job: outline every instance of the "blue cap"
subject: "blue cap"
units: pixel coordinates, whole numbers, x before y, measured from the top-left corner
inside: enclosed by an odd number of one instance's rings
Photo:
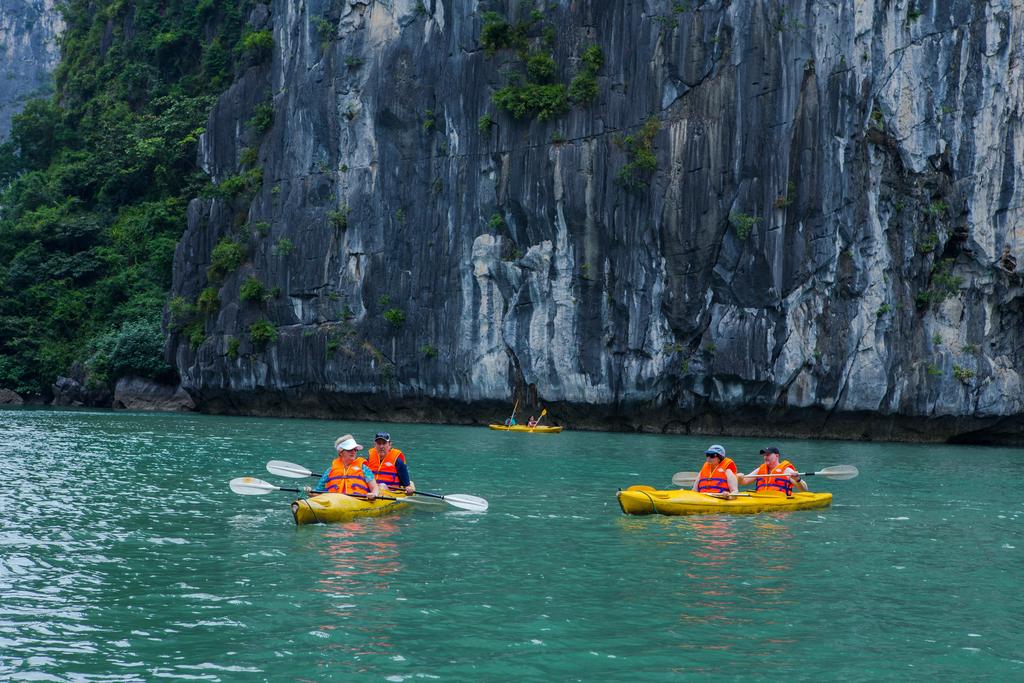
[[[723,458],[727,455],[724,447],[720,445],[716,444],[711,446],[705,451],[705,455],[716,455]]]
[[[391,441],[390,433],[382,431],[381,432],[377,432],[373,441],[382,440],[389,442]]]

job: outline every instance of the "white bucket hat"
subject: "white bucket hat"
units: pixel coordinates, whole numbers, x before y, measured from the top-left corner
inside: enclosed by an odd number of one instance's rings
[[[336,439],[335,444],[336,451],[349,450],[362,450],[363,446],[357,443],[351,434],[347,434]]]

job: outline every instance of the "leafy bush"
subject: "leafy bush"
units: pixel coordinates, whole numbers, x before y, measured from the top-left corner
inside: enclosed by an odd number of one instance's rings
[[[737,236],[741,240],[746,240],[752,232],[753,228],[758,222],[762,220],[760,217],[750,215],[743,213],[735,212],[730,214],[729,221],[733,228]]]
[[[550,83],[554,79],[556,71],[556,64],[553,58],[549,54],[537,52],[528,56],[526,63],[527,73],[531,81],[538,84]]]
[[[242,150],[239,156],[239,164],[243,167],[254,165],[258,160],[258,149],[251,147],[247,147]]]
[[[247,125],[255,131],[260,134],[264,133],[270,129],[273,123],[274,113],[272,102],[264,102],[255,106],[251,118],[247,121]]]
[[[207,271],[208,280],[212,282],[219,282],[228,274],[237,269],[244,260],[245,255],[241,245],[230,238],[225,236],[214,248],[211,255],[211,261]]]
[[[480,42],[489,56],[495,54],[498,50],[512,48],[519,50],[525,50],[527,42],[526,37],[529,27],[532,23],[520,22],[514,25],[510,25],[505,18],[496,12],[490,11],[482,13],[483,23]]]
[[[229,359],[234,360],[238,358],[239,354],[240,341],[236,338],[231,337],[227,339],[226,354]]]
[[[329,211],[327,215],[328,223],[335,229],[342,232],[348,229],[348,218],[350,211],[350,209],[346,203],[336,210]]]
[[[569,110],[567,89],[562,83],[546,84],[527,83],[522,85],[516,84],[509,84],[495,92],[492,96],[492,101],[499,107],[506,110],[516,119],[535,116],[541,120],[548,120]]]
[[[586,104],[595,100],[598,94],[598,89],[596,77],[603,65],[604,61],[603,53],[600,47],[595,44],[586,49],[581,57],[583,68],[573,79],[570,85],[569,94],[570,98],[576,102]]]
[[[975,375],[974,371],[958,365],[953,365],[953,376],[958,380],[964,383],[968,383]]]
[[[273,34],[268,30],[251,31],[243,35],[236,48],[237,52],[244,56],[248,63],[253,65],[262,63],[269,59],[272,54],[274,46]]]
[[[241,286],[239,292],[240,301],[259,301],[263,299],[266,290],[260,280],[255,277],[250,276]]]
[[[384,311],[383,316],[388,323],[397,328],[402,326],[405,321],[405,313],[400,309],[396,308],[392,308]]]
[[[255,168],[224,179],[220,184],[214,186],[211,192],[213,196],[228,199],[244,197],[251,198],[258,190],[262,182],[263,172],[261,168]]]
[[[273,323],[265,319],[261,319],[251,324],[249,328],[250,341],[257,350],[264,350],[268,345],[276,342],[278,338],[278,333],[276,328]]]
[[[618,181],[628,188],[635,189],[646,187],[650,177],[657,168],[657,159],[653,151],[653,140],[660,128],[660,121],[652,115],[641,127],[635,135],[630,135],[623,139],[621,143],[627,153],[629,160],[620,170],[618,177]]]
[[[918,293],[915,298],[918,308],[925,308],[934,303],[940,303],[949,297],[957,294],[963,282],[961,277],[953,275],[951,271],[954,263],[953,259],[944,259],[935,265],[931,273],[931,287]]]
[[[596,100],[598,93],[598,87],[596,77],[588,73],[580,73],[575,76],[570,84],[569,93],[569,97],[574,101],[582,104],[586,104]]]
[[[197,309],[207,315],[213,315],[219,310],[220,304],[217,288],[213,287],[206,287],[200,294],[197,299],[196,306]]]
[[[482,133],[489,133],[492,128],[494,124],[493,119],[489,113],[486,113],[478,119],[478,130]]]
[[[294,247],[292,242],[289,238],[282,237],[277,242],[274,249],[276,254],[281,257],[284,258],[288,257],[292,252]]]
[[[920,253],[929,253],[935,250],[939,242],[939,236],[934,232],[930,232],[919,240],[917,247]]]
[[[93,352],[86,365],[91,381],[102,382],[114,382],[122,376],[135,375],[157,380],[166,380],[173,375],[173,371],[164,359],[164,337],[157,320],[137,320],[123,323],[118,329],[99,336],[93,343]]]

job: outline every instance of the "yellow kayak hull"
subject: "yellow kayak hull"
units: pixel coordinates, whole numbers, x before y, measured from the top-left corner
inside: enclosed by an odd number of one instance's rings
[[[523,425],[508,426],[495,424],[489,424],[488,427],[493,430],[502,431],[523,432],[543,434],[552,433],[558,433],[562,431],[564,427],[558,426],[542,426],[530,427]]]
[[[372,501],[336,493],[325,493],[308,498],[292,501],[291,508],[296,525],[345,521],[364,516],[375,516],[391,513],[405,506],[400,499],[404,497],[401,493],[388,492],[392,496],[400,500],[376,500]]]
[[[832,493],[796,492],[792,497],[763,493],[745,493],[730,500],[688,490],[658,490],[645,486],[634,486],[617,493],[619,504],[624,513],[636,515],[654,514],[673,515],[727,513],[753,513],[821,508],[831,504]]]

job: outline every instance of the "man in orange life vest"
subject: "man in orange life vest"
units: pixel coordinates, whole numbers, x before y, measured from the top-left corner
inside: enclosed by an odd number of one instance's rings
[[[323,474],[316,488],[320,492],[332,492],[358,496],[373,500],[380,494],[380,489],[365,459],[357,456],[357,451],[364,449],[354,439],[350,433],[335,440],[335,447],[339,455],[332,462],[330,467]]]
[[[767,447],[759,450],[764,459],[764,463],[748,475],[740,476],[741,483],[745,485],[754,482],[758,493],[775,493],[792,497],[794,485],[803,491],[807,491],[808,487],[798,474],[794,466],[787,460],[780,460],[780,450],[776,447]],[[766,477],[752,477],[756,474],[771,474],[780,476]]]
[[[712,494],[735,494],[738,490],[738,486],[736,473],[737,469],[734,461],[726,456],[726,452],[723,446],[715,444],[709,447],[705,452],[706,460],[693,487],[693,491]]]
[[[368,455],[368,464],[378,482],[390,489],[402,487],[409,493],[415,493],[415,488],[408,471],[405,455],[401,450],[392,446],[390,434],[386,432],[378,432],[375,436],[375,447],[371,448]]]

